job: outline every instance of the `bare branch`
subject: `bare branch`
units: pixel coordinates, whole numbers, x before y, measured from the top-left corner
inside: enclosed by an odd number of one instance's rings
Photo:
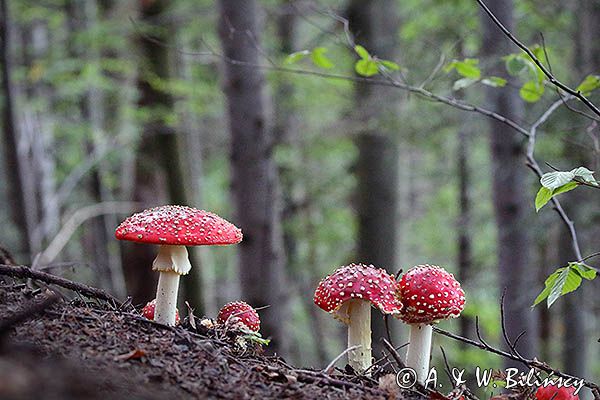
[[[600,117],[600,109],[579,91],[575,90],[564,84],[555,77],[543,64],[535,55],[531,50],[514,36],[491,11],[482,0],[476,0],[477,2],[492,20],[511,41],[527,54],[530,58],[540,69],[552,84],[568,93],[583,102],[596,116]]]

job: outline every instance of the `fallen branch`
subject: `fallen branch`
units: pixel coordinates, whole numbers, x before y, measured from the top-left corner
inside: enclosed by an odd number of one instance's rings
[[[110,303],[115,307],[121,303],[121,301],[103,290],[57,276],[40,271],[35,271],[26,266],[15,266],[0,264],[0,275],[4,275],[24,279],[32,279],[55,285],[74,291],[87,297],[106,301]]]

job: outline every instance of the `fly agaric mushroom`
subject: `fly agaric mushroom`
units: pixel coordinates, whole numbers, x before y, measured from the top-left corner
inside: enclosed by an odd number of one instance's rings
[[[415,370],[419,382],[423,383],[427,377],[429,366],[432,332],[432,324],[444,319],[455,318],[459,316],[464,307],[465,301],[464,293],[454,276],[440,267],[425,264],[413,267],[403,275],[397,287],[396,295],[404,306],[399,318],[410,325],[410,336],[406,359],[406,366]]]
[[[156,299],[153,299],[153,300],[149,302],[145,305],[141,311],[142,316],[150,320],[154,320],[155,311],[156,305]],[[178,325],[180,321],[180,318],[178,310],[176,308],[175,317],[175,325]]]
[[[575,394],[576,388],[572,386],[568,387],[563,386],[559,388],[555,385],[549,385],[545,387],[541,386],[536,390],[535,396],[536,400],[579,400],[579,396]]]
[[[361,264],[353,264],[339,268],[330,275],[321,280],[315,292],[314,299],[315,304],[348,325],[348,348],[358,347],[348,352],[348,360],[350,365],[356,372],[363,373],[371,364],[371,305],[385,314],[399,314],[403,304],[394,296],[396,282],[393,275],[388,274],[385,270]]]
[[[229,222],[212,213],[185,206],[167,205],[145,210],[135,214],[123,221],[116,230],[115,235],[117,239],[152,244],[160,245],[159,252],[151,267],[160,274],[157,288],[155,321],[172,326],[175,325],[176,306],[179,281],[179,277],[188,273],[191,268],[187,251],[185,246],[204,245],[223,245],[239,243],[242,239],[241,230]]]
[[[218,314],[217,321],[220,324],[235,328],[245,328],[253,332],[258,332],[260,329],[260,319],[258,314],[254,308],[245,302],[241,301],[229,302],[221,308]]]

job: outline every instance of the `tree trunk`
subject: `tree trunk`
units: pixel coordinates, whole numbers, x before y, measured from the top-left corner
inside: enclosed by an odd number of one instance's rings
[[[588,356],[586,316],[590,308],[587,294],[588,286],[584,283],[578,290],[565,296],[564,300],[562,318],[564,327],[562,359],[565,371],[576,376],[587,376]],[[600,4],[593,0],[581,0],[577,9],[579,26],[575,50],[574,68],[581,80],[588,74],[596,73],[600,67],[600,47],[597,38],[600,33]],[[579,236],[580,245],[584,255],[597,250],[597,236],[594,236],[594,224],[598,222],[588,216],[597,214],[597,194],[582,188],[571,193],[563,198],[565,211],[575,223]],[[567,141],[564,151],[565,157],[573,167],[583,165],[595,170],[593,160],[587,155],[592,151],[581,151],[580,147]],[[571,246],[571,239],[568,230],[562,227],[558,245],[560,262],[563,266],[572,261],[576,261],[576,257]],[[584,144],[588,138],[583,132],[578,139]]]
[[[458,237],[458,278],[464,289],[468,291],[471,283],[472,267],[471,222],[471,205],[469,193],[471,182],[471,176],[469,168],[470,140],[470,134],[467,121],[459,127],[458,137],[457,164],[459,187],[459,214],[457,223]],[[460,334],[464,337],[471,337],[474,332],[474,322],[471,317],[463,316],[460,319]]]
[[[355,108],[362,128],[357,136],[358,157],[356,171],[358,181],[357,190],[358,237],[356,261],[371,264],[395,273],[398,268],[396,264],[398,193],[398,174],[399,162],[397,121],[400,107],[398,93],[394,88],[357,83],[355,87]],[[390,0],[352,0],[349,6],[348,15],[355,42],[365,47],[371,54],[383,59],[397,60],[398,54],[397,40],[399,25],[397,13],[397,2]],[[386,336],[382,315],[375,310],[372,318],[373,338],[373,353],[376,358],[383,352],[379,338]]]
[[[258,68],[225,62],[223,86],[226,95],[231,136],[231,155],[232,189],[236,213],[235,220],[244,231],[244,239],[239,247],[239,264],[242,298],[255,306],[271,305],[262,314],[264,333],[273,338],[271,349],[285,356],[288,348],[288,338],[285,332],[285,322],[288,317],[287,294],[284,284],[284,264],[278,193],[278,178],[272,152],[274,139],[272,131],[268,128],[265,104],[265,85],[263,73]],[[258,64],[259,43],[258,12],[256,1],[219,0],[218,4],[220,13],[219,32],[225,57],[246,63]]]
[[[155,206],[163,203],[167,196],[172,204],[187,205],[186,181],[182,168],[182,163],[177,134],[165,121],[166,114],[174,111],[174,101],[170,94],[158,89],[150,82],[155,79],[168,80],[170,76],[169,60],[169,48],[163,44],[168,42],[169,31],[166,35],[144,36],[140,38],[141,54],[139,84],[140,97],[139,105],[148,109],[153,117],[145,123],[136,162],[134,200],[148,206]],[[151,270],[152,259],[156,256],[155,249],[149,246],[134,245],[126,245],[123,257],[126,280],[135,301],[146,301],[154,297],[156,275]],[[193,271],[182,280],[183,291],[186,299],[198,312],[202,313],[202,298],[200,276],[200,271]],[[158,0],[153,2],[140,2],[142,23],[154,23],[160,20],[170,5],[169,0]],[[166,193],[160,191],[161,187],[166,187]]]
[[[492,159],[492,195],[498,235],[497,248],[499,283],[500,291],[506,290],[504,306],[506,326],[509,338],[514,339],[523,331],[527,331],[518,344],[518,348],[524,355],[535,356],[537,347],[537,325],[530,307],[536,294],[537,285],[533,281],[538,274],[531,273],[528,225],[529,212],[532,208],[530,199],[525,197],[527,185],[525,178],[526,170],[522,140],[514,130],[507,129],[505,125],[495,120],[490,120],[489,125],[491,155]],[[488,73],[495,75],[504,75],[501,57],[516,50],[487,16],[482,13],[483,38],[483,53],[494,67]],[[509,118],[519,120],[521,104],[517,92],[508,88],[499,90],[494,88],[488,88],[487,97],[492,108],[500,114]],[[513,0],[498,0],[487,5],[509,30],[514,31]]]
[[[16,249],[18,253],[28,259],[30,255],[28,224],[24,206],[26,202],[23,189],[21,165],[18,155],[17,142],[18,142],[13,104],[13,88],[11,78],[11,53],[9,33],[10,29],[10,16],[6,0],[0,0],[0,58],[2,66],[2,88],[3,94],[2,117],[2,125],[5,169],[7,177],[8,200],[10,204],[12,220],[20,234],[20,247]]]

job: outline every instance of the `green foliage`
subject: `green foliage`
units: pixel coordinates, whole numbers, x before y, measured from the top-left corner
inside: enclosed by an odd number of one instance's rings
[[[459,74],[465,78],[469,78],[475,80],[479,80],[481,76],[481,71],[479,67],[479,59],[467,58],[462,61],[456,60],[453,61],[444,68],[444,72],[448,73],[455,69]]]
[[[335,65],[325,54],[329,51],[323,47],[318,47],[313,49],[310,55],[313,63],[320,68],[329,69],[333,68]]]
[[[400,66],[395,62],[387,60],[381,60],[375,57],[371,56],[369,52],[361,45],[356,45],[354,48],[356,53],[359,55],[360,59],[356,61],[354,68],[357,74],[367,77],[377,75],[382,70],[390,72],[400,70]]]
[[[520,95],[523,100],[533,103],[538,101],[543,95],[545,90],[544,85],[532,80],[533,81],[528,81],[524,83],[519,92]]]
[[[579,167],[569,171],[555,171],[544,174],[540,180],[542,186],[536,195],[535,202],[536,211],[538,211],[551,200],[551,198],[559,194],[567,192],[576,188],[579,184],[584,183],[595,185],[599,184],[594,180],[593,172],[584,167]]]
[[[284,65],[289,65],[294,64],[303,59],[311,53],[309,50],[301,50],[303,51],[299,51],[289,54],[284,60]]]
[[[521,52],[507,55],[503,58],[507,72],[513,76],[520,76],[526,79],[519,91],[521,98],[527,102],[534,103],[540,100],[545,91],[544,83],[545,79],[545,75],[543,72],[527,54]],[[545,53],[542,47],[536,45],[531,48],[532,52],[541,63],[546,63],[546,58]]]
[[[591,95],[591,92],[599,88],[600,88],[600,76],[596,75],[589,75],[577,86],[576,90],[580,92],[585,96]]]
[[[574,291],[580,286],[583,279],[592,280],[596,278],[597,273],[596,269],[579,262],[571,262],[565,267],[559,268],[548,277],[545,282],[545,287],[535,300],[533,306],[536,306],[546,299],[548,309],[561,296]]]

